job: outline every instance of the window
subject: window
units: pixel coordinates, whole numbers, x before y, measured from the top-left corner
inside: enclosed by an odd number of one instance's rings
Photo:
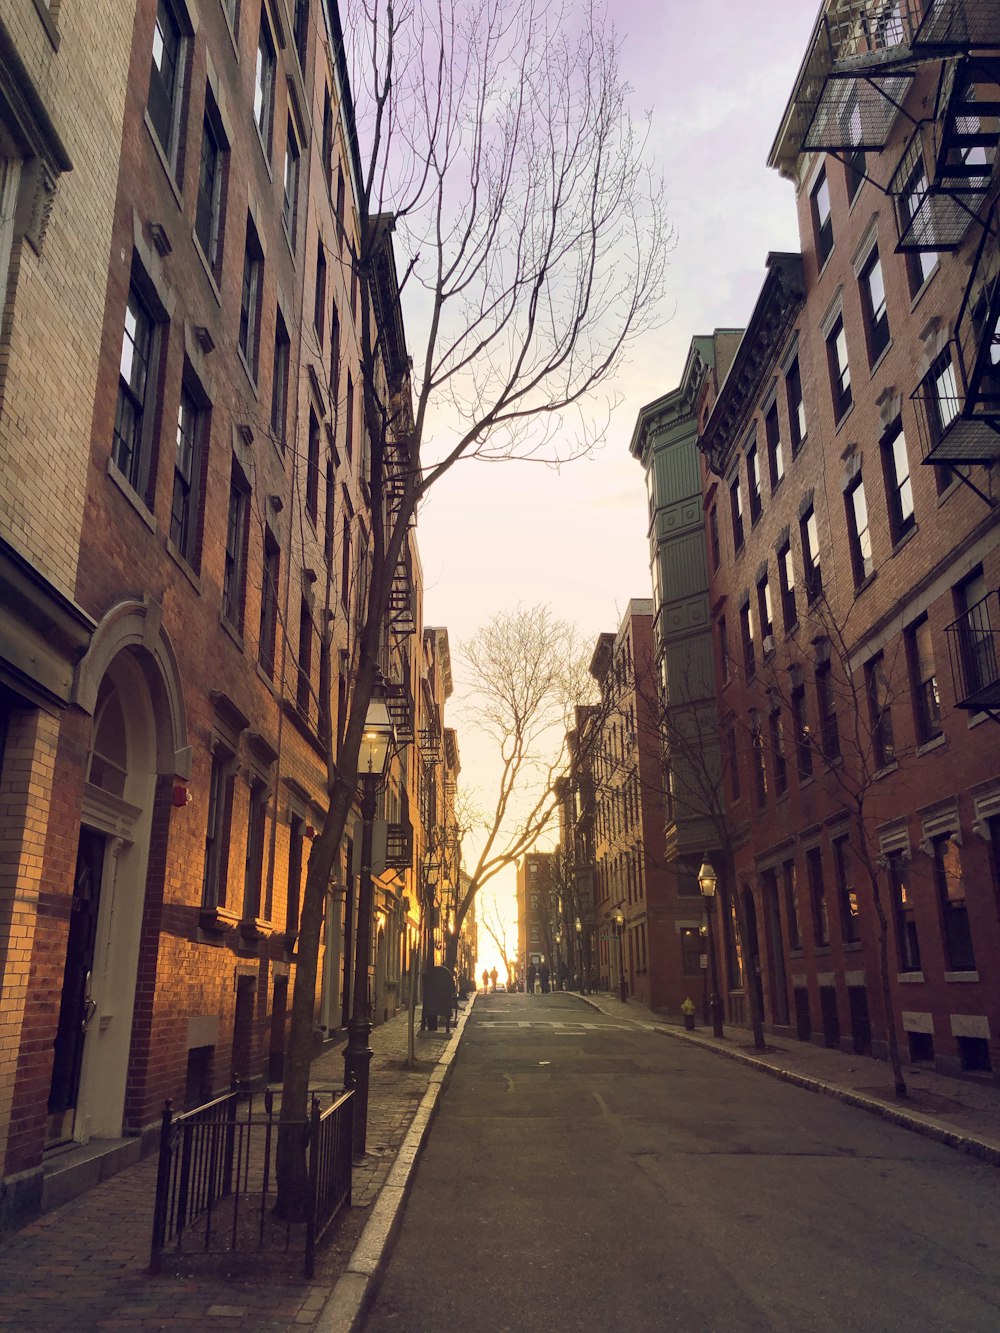
[[[290,350],[290,339],[280,309],[276,315],[275,343],[272,371],[270,426],[273,440],[284,449],[286,443],[287,433],[287,414]]]
[[[230,27],[235,34],[238,30],[239,4],[241,0],[222,0],[224,11]]]
[[[342,522],[342,553],[341,586],[341,601],[345,612],[349,612],[350,604],[351,545],[350,515],[345,511]]]
[[[261,913],[261,892],[263,877],[263,865],[266,837],[266,821],[268,798],[268,789],[261,781],[253,781],[250,788],[250,796],[244,886],[243,919],[252,921],[259,918]]]
[[[293,0],[293,39],[300,67],[304,71],[306,67],[308,32],[309,0]]]
[[[790,428],[790,433],[793,457],[797,454],[806,438],[806,420],[799,362],[797,356],[789,368],[786,377],[786,391]]]
[[[345,180],[342,166],[338,168],[338,176],[336,193],[335,214],[337,222],[337,233],[338,249],[342,251],[345,239],[345,207],[346,203],[345,190]]]
[[[813,602],[822,594],[823,588],[821,562],[817,522],[814,508],[810,506],[800,520],[800,533],[802,548],[804,577],[808,601]]]
[[[965,882],[961,864],[959,844],[951,834],[932,839],[932,852],[935,884],[942,921],[947,966],[949,971],[973,971],[976,966],[966,904]]]
[[[843,317],[839,314],[826,338],[827,356],[835,420],[839,422],[851,406],[853,401]]]
[[[338,403],[340,383],[341,332],[339,314],[335,300],[331,308],[330,385],[331,394],[335,407]]]
[[[921,959],[918,935],[912,900],[909,895],[906,882],[906,861],[901,851],[889,853],[886,864],[893,912],[900,970],[904,972],[917,972],[921,970]]]
[[[766,572],[757,584],[757,593],[758,615],[760,626],[762,642],[762,651],[765,655],[774,651],[772,601],[768,577]]]
[[[964,684],[964,698],[968,698],[978,693],[997,678],[997,665],[983,570],[979,567],[955,589],[955,610],[959,620],[957,640]]]
[[[792,688],[790,702],[796,749],[797,766],[800,779],[812,777],[812,754],[811,737],[807,719],[804,685],[798,684]]]
[[[788,928],[789,948],[794,951],[802,950],[801,928],[797,902],[795,864],[792,859],[783,863],[782,868],[782,885],[784,894],[786,914]]]
[[[296,704],[299,714],[308,722],[311,710],[312,688],[311,683],[314,627],[310,605],[306,598],[302,597],[300,604],[297,681],[296,690]]]
[[[334,553],[335,527],[335,487],[334,466],[332,457],[327,450],[325,474],[326,487],[325,498],[324,533],[324,553],[326,562],[330,569],[332,576]]]
[[[134,285],[130,287],[125,315],[115,422],[112,449],[112,460],[119,472],[141,498],[147,501],[151,483],[152,455],[152,414],[154,387],[153,355],[156,341],[154,320]]]
[[[875,246],[864,265],[859,277],[870,365],[874,365],[889,343],[890,333],[883,276],[878,250]]]
[[[785,470],[783,452],[783,447],[780,437],[780,432],[777,403],[773,403],[767,413],[765,419],[765,431],[771,489],[773,493],[783,479]]]
[[[264,537],[261,604],[258,650],[258,663],[268,677],[272,677],[274,672],[276,636],[279,599],[280,548],[270,529],[266,529]]]
[[[682,975],[690,977],[698,977],[702,975],[703,966],[702,961],[704,954],[704,943],[698,927],[680,927],[680,939],[682,970]]]
[[[936,448],[943,440],[949,428],[958,416],[961,407],[951,350],[946,348],[934,362],[924,381],[923,400],[925,404],[931,449]],[[934,469],[939,495],[950,484],[953,475],[951,469],[939,466]]]
[[[851,152],[847,152],[844,157],[846,182],[849,203],[853,204],[855,198],[860,190],[866,175],[866,154],[864,149],[859,148]],[[854,107],[859,122],[860,120],[860,109],[856,101]]]
[[[224,563],[222,613],[224,618],[233,629],[242,635],[245,598],[249,500],[249,488],[240,466],[234,461],[232,466]]]
[[[856,943],[860,936],[860,922],[858,896],[856,891],[850,887],[849,870],[849,839],[845,836],[836,839],[832,842],[842,938],[845,943]]]
[[[915,526],[914,508],[909,464],[905,438],[901,425],[898,421],[882,443],[882,454],[891,533],[895,545]]]
[[[719,569],[721,561],[721,549],[717,507],[714,503],[709,512],[709,524],[710,548],[713,572]]]
[[[232,756],[219,748],[212,755],[206,834],[202,894],[202,905],[209,908],[225,907],[229,840],[234,784]]]
[[[774,707],[769,715],[769,728],[776,795],[780,797],[788,791],[788,782],[787,761],[785,755],[783,724],[781,712],[779,707]]]
[[[276,68],[276,55],[274,42],[263,5],[262,5],[256,62],[253,107],[254,118],[265,154],[270,157],[273,124]]]
[[[751,520],[752,525],[756,523],[761,516],[762,506],[760,464],[755,440],[748,448],[746,452],[746,462]]]
[[[806,860],[814,934],[815,947],[824,947],[830,944],[828,912],[822,862],[822,854],[819,846],[807,850]]]
[[[202,473],[209,414],[197,401],[187,385],[182,384],[178,411],[173,491],[171,511],[170,538],[177,553],[193,568],[197,568],[200,535],[201,497]]]
[[[748,681],[756,675],[754,637],[750,605],[748,600],[741,605],[740,612],[741,634],[745,674]]]
[[[348,371],[345,410],[345,447],[348,458],[352,458],[353,454],[354,432],[354,386],[352,374]]]
[[[815,674],[817,701],[821,732],[823,755],[828,762],[834,762],[840,755],[839,729],[833,683],[831,663],[825,662],[817,666]]]
[[[153,33],[151,68],[147,105],[148,115],[167,160],[176,171],[182,99],[184,40],[178,17],[171,0],[158,0],[157,15]]]
[[[753,763],[755,794],[757,805],[761,809],[765,807],[767,798],[767,781],[763,733],[759,715],[756,710],[751,710],[750,717],[751,748]]]
[[[865,680],[871,732],[873,757],[877,767],[881,768],[895,761],[894,733],[892,724],[890,684],[885,671],[883,654],[879,653],[865,665]]]
[[[305,500],[307,513],[311,522],[316,525],[318,516],[320,445],[320,426],[314,410],[310,407],[309,414]]]
[[[777,553],[779,586],[784,630],[787,635],[797,624],[797,612],[795,596],[795,573],[790,543],[786,541]]]
[[[740,480],[738,473],[730,483],[730,503],[734,545],[734,551],[739,552],[742,548],[744,543],[743,506],[740,488]]]
[[[731,797],[734,803],[741,799],[741,786],[739,768],[739,751],[736,731],[734,727],[730,727],[727,734],[726,750],[729,773]]]
[[[911,237],[933,240],[927,233],[932,231],[934,224],[916,223],[911,227],[911,222],[920,211],[928,190],[928,180],[922,158],[920,157],[897,199],[900,237],[904,236],[909,228]],[[906,264],[911,295],[915,295],[931,275],[937,265],[938,257],[936,251],[922,249],[918,251],[906,250]]]
[[[248,214],[241,294],[239,333],[239,348],[252,379],[256,380],[258,364],[261,298],[263,283],[263,252],[252,220]]]
[[[919,744],[923,744],[941,734],[941,719],[940,700],[930,628],[927,617],[923,616],[906,630],[906,644],[911,683],[916,737]]]
[[[222,205],[225,170],[228,158],[228,151],[217,110],[210,92],[207,92],[203,124],[195,224],[195,232],[203,254],[213,275],[218,277],[221,271],[222,253]]]
[[[325,324],[327,264],[322,236],[318,236],[317,241],[317,254],[315,280],[313,321],[318,340],[321,346],[324,340]]]
[[[328,190],[331,188],[332,180],[333,148],[334,136],[332,102],[329,86],[324,86],[321,151],[323,171]]]
[[[296,815],[292,815],[289,824],[289,841],[288,872],[286,898],[286,920],[285,931],[287,936],[295,936],[298,931],[304,844],[304,821]]]
[[[293,251],[295,246],[300,155],[298,143],[292,123],[289,118],[286,136],[286,148],[284,166],[283,191],[283,222]]]
[[[872,549],[867,506],[862,476],[858,474],[845,492],[845,499],[849,539],[855,588],[859,588],[871,575],[873,571]]]
[[[823,268],[833,248],[834,240],[829,190],[825,167],[820,173],[810,195],[818,268]]]
[[[730,655],[726,620],[724,616],[720,616],[718,622],[718,634],[721,669],[723,682],[727,683],[730,678]]]

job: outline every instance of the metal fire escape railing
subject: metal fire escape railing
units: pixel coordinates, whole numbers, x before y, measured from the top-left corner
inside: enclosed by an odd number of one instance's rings
[[[924,16],[913,35],[911,48],[922,56],[946,55],[962,51],[997,47],[1000,30],[1000,0],[926,0]]]
[[[794,108],[799,139],[803,150],[858,152],[883,148],[914,75],[906,66],[914,61],[910,45],[915,17],[912,0],[839,0],[824,14],[794,94]]]
[[[1000,592],[993,592],[969,609],[946,629],[957,706],[968,711],[987,712],[1000,722],[995,710],[1000,709],[1000,668],[998,664],[998,647],[1000,643]]]
[[[955,325],[955,336],[911,397],[915,404],[924,463],[957,467],[970,464],[990,465],[1000,460],[1000,210],[1000,204],[993,204],[977,250]]]

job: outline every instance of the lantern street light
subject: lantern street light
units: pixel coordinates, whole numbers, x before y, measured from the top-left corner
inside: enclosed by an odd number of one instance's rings
[[[717,885],[717,874],[706,856],[698,873],[698,882],[705,906],[707,933],[707,946],[709,958],[711,992],[709,1002],[709,1008],[714,1036],[721,1039],[724,1035],[721,1002],[718,992],[717,967],[712,928],[713,906]]]
[[[585,993],[585,962],[583,950],[583,925],[580,916],[576,915],[574,923],[574,928],[576,933],[577,945],[578,988],[580,995]]]
[[[353,1126],[353,1157],[359,1158],[365,1155],[370,1066],[373,1053],[369,1043],[372,1027],[368,976],[372,933],[372,847],[377,788],[386,778],[395,739],[393,726],[380,685],[377,683],[368,706],[358,760],[358,778],[361,788],[362,834],[352,1012],[348,1027],[348,1042],[344,1053],[345,1069],[345,1087],[354,1089]]]
[[[624,936],[625,916],[622,909],[619,905],[613,911],[612,918],[616,928],[618,937],[619,971],[619,999],[624,1003],[628,1001],[628,988],[624,971]]]

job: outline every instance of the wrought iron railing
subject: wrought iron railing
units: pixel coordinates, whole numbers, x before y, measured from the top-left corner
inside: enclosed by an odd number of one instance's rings
[[[168,1100],[162,1118],[149,1272],[159,1273],[164,1253],[269,1254],[302,1250],[305,1277],[312,1278],[316,1247],[341,1208],[351,1202],[353,1091],[325,1093],[330,1102],[324,1107],[319,1093],[314,1093],[308,1122],[279,1123],[271,1090],[264,1093],[262,1112],[255,1112],[253,1096],[243,1102],[237,1090],[176,1117]],[[304,1139],[308,1184],[304,1206],[278,1216],[276,1155],[280,1133],[301,1134]]]
[[[946,629],[957,706],[971,711],[993,710],[1000,707],[1000,670],[998,666],[998,640],[1000,636],[1000,592],[993,592],[971,607]]]

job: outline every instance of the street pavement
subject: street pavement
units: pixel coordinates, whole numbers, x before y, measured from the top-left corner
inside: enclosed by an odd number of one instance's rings
[[[765,1058],[791,1066],[774,1079],[738,1059],[720,1059],[710,1039],[666,1028],[647,1011],[603,996],[589,1004],[575,995],[481,997],[471,1015],[437,1119],[414,1175],[405,1215],[364,1333],[549,1330],[712,1330],[717,1333],[769,1330],[990,1330],[1000,1329],[1000,1223],[996,1167],[842,1100],[845,1093],[876,1110],[889,1081],[884,1065],[789,1042]],[[946,1094],[921,1086],[912,1115],[952,1132],[943,1116],[975,1118],[955,1080]],[[789,1076],[819,1086],[831,1059],[842,1083],[824,1097],[788,1081]],[[729,1050],[749,1059],[746,1035],[730,1033]],[[969,1084],[987,1117],[994,1090]],[[968,1141],[968,1124],[953,1131]]]
[[[148,1158],[0,1242],[0,1331],[25,1330],[270,1330],[344,1333],[360,1325],[360,1312],[392,1255],[370,1328],[440,1333],[473,1322],[479,1333],[526,1329],[758,1329],[867,1329],[1000,1328],[1000,1315],[982,1291],[998,1277],[997,1173],[967,1153],[1000,1164],[1000,1090],[981,1080],[952,1080],[928,1071],[907,1072],[915,1094],[903,1110],[895,1102],[885,1064],[784,1040],[760,1057],[737,1028],[717,1043],[703,1027],[687,1033],[632,1001],[564,994],[549,996],[478,996],[457,1054],[443,1032],[417,1034],[417,1067],[406,1068],[406,1015],[375,1028],[367,1159],[354,1173],[354,1205],[319,1257],[316,1280],[304,1282],[294,1260],[283,1277],[271,1267],[229,1276],[199,1260],[152,1280],[147,1274],[155,1158]],[[342,1053],[331,1048],[314,1064],[313,1083],[333,1087],[342,1078]],[[900,1117],[921,1132],[965,1146],[966,1154],[879,1123],[880,1116]],[[414,1303],[400,1303],[397,1286],[409,1263],[420,1271],[404,1281]],[[397,1215],[405,1209],[399,1249],[388,1250]],[[938,1284],[937,1296],[911,1280],[918,1261],[922,1280]],[[646,1290],[648,1273],[658,1274],[648,1303],[632,1295]],[[768,1295],[804,1283],[799,1309],[789,1294]],[[781,1085],[791,1079],[825,1098]],[[877,1116],[834,1101],[847,1097]]]

